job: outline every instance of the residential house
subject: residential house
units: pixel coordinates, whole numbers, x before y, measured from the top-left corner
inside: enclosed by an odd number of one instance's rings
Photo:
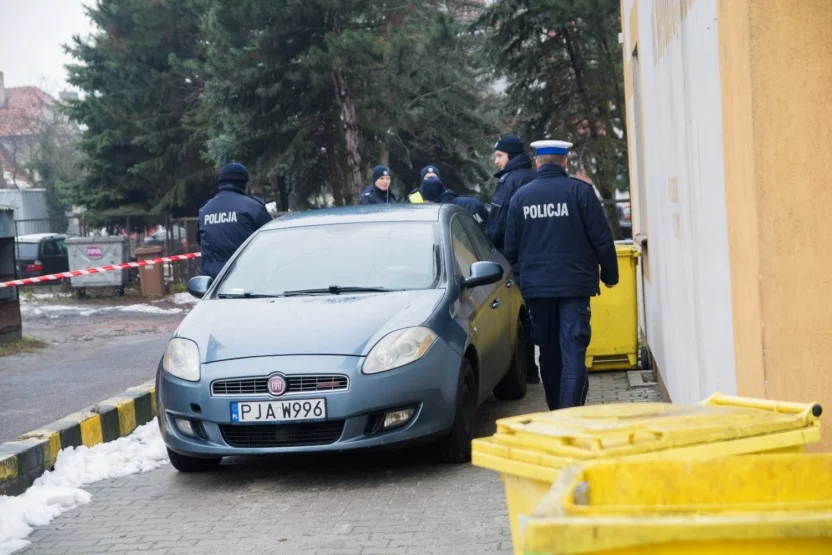
[[[688,403],[702,400],[714,392],[803,403],[820,402],[826,410],[832,403],[832,374],[828,369],[832,339],[832,271],[826,250],[832,241],[829,219],[832,191],[825,180],[832,162],[832,101],[832,14],[828,0],[779,1],[769,0],[621,0],[622,38],[635,241],[641,248],[639,291],[641,329],[667,396],[674,402]],[[823,430],[832,427],[832,411],[823,410]],[[825,434],[820,448],[832,450],[832,436]]]
[[[0,71],[0,188],[31,188],[33,184],[27,175],[25,168],[36,147],[35,140],[41,123],[50,119],[53,115],[52,107],[55,103],[54,99],[38,87],[31,86],[7,88],[4,85],[3,73]]]

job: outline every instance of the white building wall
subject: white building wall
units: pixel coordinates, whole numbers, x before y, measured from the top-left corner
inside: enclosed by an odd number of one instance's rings
[[[642,156],[646,198],[640,198],[637,182],[632,185],[634,234],[645,230],[637,203],[646,202],[647,251],[650,279],[644,281],[641,324],[672,401],[682,403],[698,401],[717,391],[732,394],[736,392],[722,140],[722,128],[717,17],[717,0],[623,0],[624,42],[628,60],[636,41],[628,29],[633,4],[638,3],[638,42],[644,152]],[[637,98],[630,100],[629,133],[638,133],[632,108]],[[630,151],[631,164],[636,168],[638,156]]]

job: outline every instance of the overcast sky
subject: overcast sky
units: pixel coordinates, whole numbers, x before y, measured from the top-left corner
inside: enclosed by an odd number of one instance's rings
[[[33,85],[39,86],[52,95],[56,95],[59,91],[70,88],[66,81],[66,72],[63,66],[73,61],[71,57],[63,52],[62,45],[70,43],[74,34],[87,35],[93,29],[84,12],[83,5],[94,5],[95,0],[0,0],[0,17],[2,21],[0,28],[0,69],[3,73],[6,87]]]

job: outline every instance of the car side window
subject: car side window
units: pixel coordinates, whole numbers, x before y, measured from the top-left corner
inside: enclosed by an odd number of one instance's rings
[[[69,253],[68,252],[64,238],[57,241],[57,243],[60,254],[64,255]]]
[[[473,263],[478,261],[475,249],[470,238],[468,236],[459,217],[454,217],[451,222],[451,234],[454,256],[461,273],[463,277],[468,277]]]
[[[473,218],[468,217],[458,216],[472,241],[475,251],[479,260],[486,261],[490,259],[492,245],[480,226],[476,222]]]
[[[53,256],[59,254],[59,251],[55,241],[47,241],[43,243],[43,256]]]

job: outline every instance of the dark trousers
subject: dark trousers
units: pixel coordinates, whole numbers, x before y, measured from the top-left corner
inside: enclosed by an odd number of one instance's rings
[[[590,301],[588,297],[581,298],[551,298],[527,300],[532,326],[532,336],[534,343],[540,347],[540,373],[544,388],[549,409],[553,410],[584,405],[588,389],[588,376],[585,362],[586,352],[591,339],[590,312]]]
[[[526,356],[527,360],[527,379],[528,383],[540,383],[539,370],[537,364],[535,350],[535,344],[532,335],[532,323],[528,310],[525,314],[524,324],[525,338],[527,350]]]

